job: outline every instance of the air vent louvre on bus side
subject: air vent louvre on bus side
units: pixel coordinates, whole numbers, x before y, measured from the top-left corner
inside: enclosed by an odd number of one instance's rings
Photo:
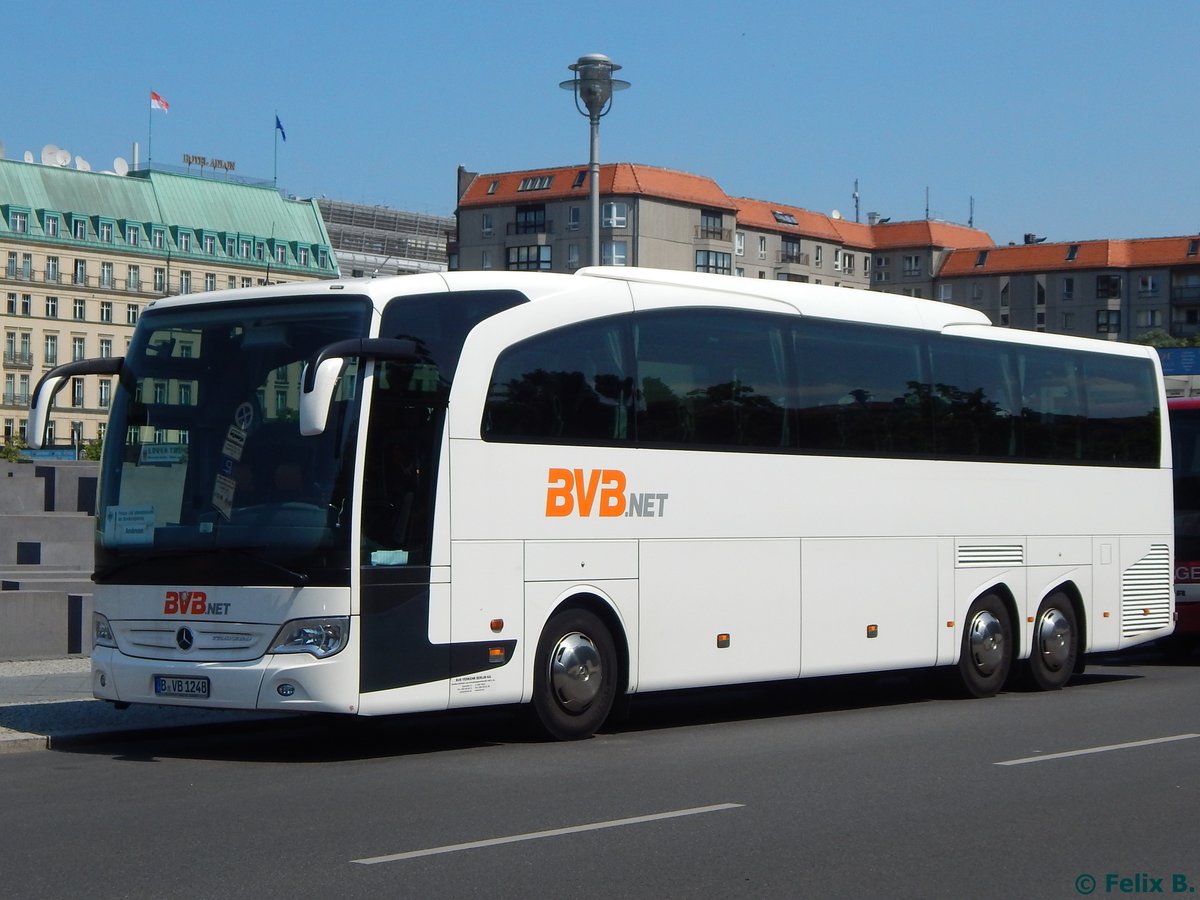
[[[1172,585],[1169,548],[1166,544],[1153,544],[1148,554],[1122,573],[1121,592],[1122,616],[1122,635],[1127,637],[1164,627],[1170,624]]]
[[[1024,565],[1024,546],[1020,544],[959,544],[956,549],[956,567],[1003,567]]]

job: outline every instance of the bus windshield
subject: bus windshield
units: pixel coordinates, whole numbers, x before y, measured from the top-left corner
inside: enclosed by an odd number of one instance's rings
[[[96,582],[113,580],[130,583],[347,584],[349,577],[353,446],[359,394],[358,361],[350,359],[343,368],[324,434],[308,438],[300,434],[297,414],[303,364],[330,341],[366,336],[371,308],[365,297],[325,297],[281,302],[175,306],[146,311],[133,338],[113,399],[104,456],[96,539]]]

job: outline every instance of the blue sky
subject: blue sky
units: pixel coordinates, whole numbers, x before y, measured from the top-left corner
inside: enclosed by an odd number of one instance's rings
[[[853,185],[858,178],[862,219],[872,210],[896,220],[924,218],[927,188],[930,216],[966,224],[974,197],[974,222],[1002,244],[1032,232],[1055,241],[1200,233],[1200,114],[1200,14],[1194,0],[1009,0],[1003,3],[776,2],[712,3],[701,0],[614,0],[598,5],[564,2],[359,3],[127,0],[121,4],[59,0],[55,4],[22,5],[23,21],[5,43],[0,132],[9,159],[52,142],[107,170],[115,157],[147,156],[151,89],[168,99],[169,113],[153,112],[153,160],[178,165],[184,153],[236,161],[238,175],[272,178],[276,110],[289,138],[278,145],[278,184],[289,192],[447,215],[454,210],[456,166],[489,173],[587,162],[588,126],[558,82],[570,76],[567,66],[585,53],[605,52],[632,84],[601,124],[601,159],[665,166],[711,177],[728,193],[854,216]],[[585,8],[602,9],[603,17],[589,22]]]

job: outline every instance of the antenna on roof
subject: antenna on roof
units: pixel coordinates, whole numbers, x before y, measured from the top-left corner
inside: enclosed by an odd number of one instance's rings
[[[72,154],[67,149],[60,148],[55,155],[55,164],[60,167],[66,167],[71,162]]]
[[[831,212],[830,217],[835,220],[839,220],[842,219],[842,213],[837,209],[833,209]]]
[[[118,157],[114,159],[113,168],[115,174],[119,176],[124,176],[128,174],[129,168],[128,162],[122,157]]]
[[[53,144],[45,144],[41,150],[40,155],[40,160],[42,165],[56,165],[59,148]]]
[[[859,191],[859,180],[856,178],[854,182],[854,190],[852,195],[855,207],[855,223],[859,223],[859,202],[860,198]]]
[[[5,148],[4,143],[0,140],[0,159],[5,159]]]
[[[969,196],[969,212],[968,227],[974,227],[974,200],[973,196]]]
[[[24,152],[23,158],[24,162],[29,163],[34,163],[34,158],[32,153],[29,149]]]
[[[925,218],[927,221],[930,217],[929,202],[929,187],[927,186],[925,190]]]
[[[91,170],[91,165],[87,160],[80,156],[76,156],[75,161],[76,169],[81,171],[90,172]]]

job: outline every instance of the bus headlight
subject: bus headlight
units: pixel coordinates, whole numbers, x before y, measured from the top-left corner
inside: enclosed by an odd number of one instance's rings
[[[116,648],[117,644],[115,640],[109,620],[102,614],[93,612],[93,646],[102,647]]]
[[[319,658],[324,658],[336,654],[345,647],[349,634],[349,619],[345,617],[335,618],[300,619],[287,622],[279,629],[270,653],[309,653]]]

